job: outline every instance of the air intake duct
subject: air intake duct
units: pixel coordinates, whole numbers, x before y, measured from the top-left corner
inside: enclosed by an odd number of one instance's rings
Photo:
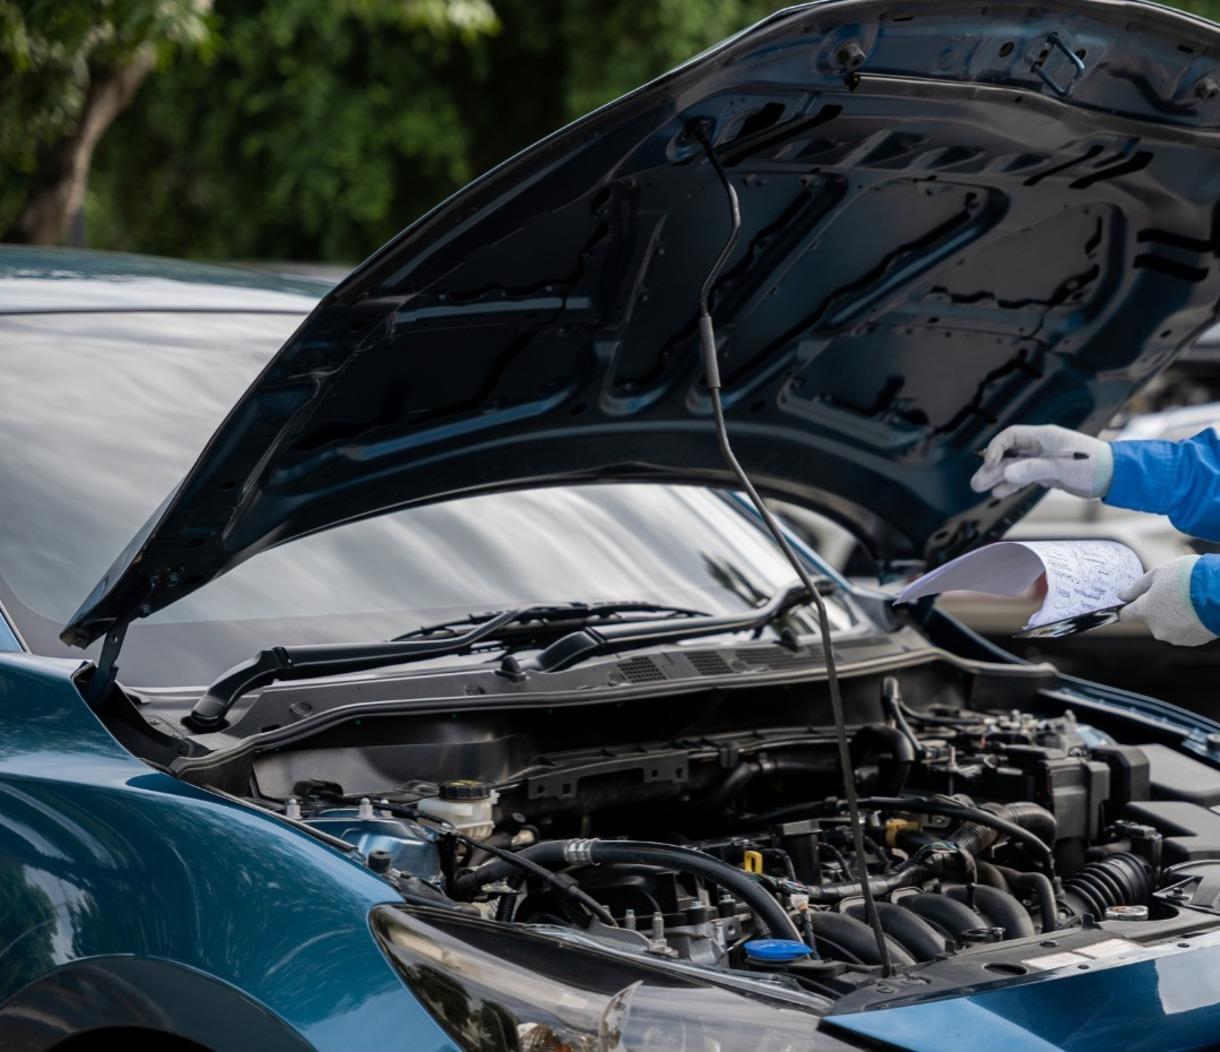
[[[1153,871],[1147,862],[1134,854],[1124,852],[1114,854],[1090,863],[1063,881],[1063,899],[1077,916],[1089,914],[1099,921],[1103,918],[1108,907],[1147,904],[1152,892]]]

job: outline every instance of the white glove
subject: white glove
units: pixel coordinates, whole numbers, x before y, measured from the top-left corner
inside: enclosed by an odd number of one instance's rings
[[[1199,555],[1174,558],[1148,572],[1119,593],[1119,598],[1128,604],[1120,612],[1120,621],[1143,621],[1155,639],[1181,646],[1198,646],[1217,638],[1201,621],[1191,601],[1190,593],[1192,572]]]
[[[1032,483],[1060,489],[1079,497],[1102,497],[1108,491],[1113,472],[1113,456],[1108,443],[1056,425],[1038,426],[1012,426],[1005,429],[987,445],[982,466],[971,479],[971,486],[977,493],[991,490],[994,497],[1005,497]]]

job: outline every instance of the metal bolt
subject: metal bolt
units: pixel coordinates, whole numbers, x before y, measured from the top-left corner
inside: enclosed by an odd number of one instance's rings
[[[854,41],[849,41],[840,47],[836,53],[836,60],[839,65],[853,71],[859,68],[864,62],[867,56],[858,42]]]

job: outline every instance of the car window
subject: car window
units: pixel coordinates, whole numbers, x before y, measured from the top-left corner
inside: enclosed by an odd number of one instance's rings
[[[347,525],[263,553],[129,631],[120,674],[132,686],[199,685],[263,647],[289,643],[387,638],[423,624],[472,612],[537,602],[640,599],[721,613],[743,609],[792,580],[792,571],[750,517],[720,495],[700,487],[634,484],[566,487],[479,496],[411,509]],[[0,461],[4,514],[0,516],[0,597],[35,651],[66,654],[57,631],[190,466],[229,408],[299,321],[296,316],[130,313],[0,317],[0,364],[7,378],[0,396],[0,444],[18,454]],[[837,626],[852,624],[851,610],[840,602],[832,609]]]

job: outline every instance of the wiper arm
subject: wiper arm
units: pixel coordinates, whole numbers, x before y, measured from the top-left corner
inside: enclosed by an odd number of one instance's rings
[[[790,609],[809,602],[810,596],[804,584],[795,584],[777,592],[761,605],[741,614],[693,617],[681,620],[666,620],[637,623],[627,622],[595,627],[585,626],[557,640],[538,653],[530,662],[520,662],[521,669],[551,672],[562,670],[599,653],[680,641],[696,637],[763,628]],[[820,594],[832,594],[836,587],[828,578],[818,578],[813,582]]]
[[[624,614],[657,614],[669,618],[689,618],[710,616],[705,611],[644,601],[611,601],[599,603],[576,602],[537,606],[521,610],[513,623],[497,634],[497,638],[504,639],[511,635],[532,636],[560,631],[569,625],[586,626],[590,621],[621,618]],[[449,633],[444,638],[454,638],[456,630],[483,624],[502,613],[495,611],[489,613],[468,615],[459,619],[423,626],[395,637],[394,641],[436,636],[441,633]]]
[[[214,730],[223,727],[227,713],[242,694],[277,681],[356,673],[390,665],[460,653],[494,635],[512,622],[528,617],[536,608],[523,608],[498,612],[464,632],[435,639],[404,639],[370,643],[301,645],[274,647],[260,652],[256,657],[233,667],[216,680],[195,704],[184,722],[195,730]]]

